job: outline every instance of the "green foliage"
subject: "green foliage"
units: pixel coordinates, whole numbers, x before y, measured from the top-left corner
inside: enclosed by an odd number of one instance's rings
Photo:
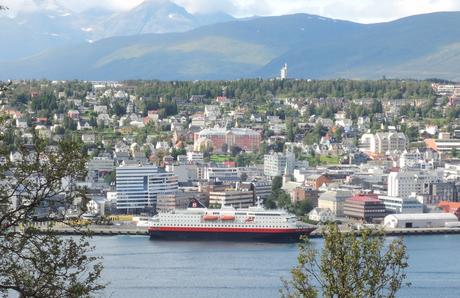
[[[86,174],[86,156],[80,143],[67,140],[60,142],[56,149],[51,150],[44,141],[35,136],[33,144],[26,147],[21,144],[18,148],[23,160],[13,162],[8,159],[0,165],[0,177],[3,182],[0,186],[0,294],[6,295],[14,292],[20,297],[89,297],[105,287],[100,282],[102,267],[97,258],[91,255],[92,248],[87,240],[89,234],[82,228],[61,220],[67,212],[73,211],[77,216],[84,212],[88,200],[83,189],[68,186],[65,181],[75,181],[83,179]],[[34,225],[34,219],[37,215],[35,211],[46,207],[57,215],[56,220],[39,231]],[[64,238],[52,232],[52,226],[58,222],[79,230],[83,237]],[[0,156],[8,156],[9,149],[1,137],[0,144]],[[2,131],[12,129],[3,121],[0,125]],[[10,198],[17,198],[18,204],[12,206]]]
[[[281,176],[277,176],[272,179],[272,191],[276,191],[280,189],[281,189],[282,185],[282,178]]]
[[[304,201],[299,201],[289,207],[289,211],[300,217],[300,216],[304,216],[310,212],[313,208],[311,201],[307,200],[302,200]]]
[[[324,245],[320,254],[307,239],[299,245],[298,265],[291,270],[291,280],[284,280],[284,289],[281,290],[282,296],[287,298],[302,297],[314,298],[321,292],[323,297],[363,298],[372,297],[383,297],[394,298],[406,279],[406,270],[408,266],[408,256],[402,238],[387,242],[382,231],[366,229],[362,231],[359,237],[354,233],[340,231],[337,225],[329,225],[324,232]]]
[[[126,107],[124,103],[119,101],[115,101],[112,108],[112,114],[114,114],[120,117],[121,116],[123,116],[126,112]]]
[[[313,129],[306,134],[304,139],[304,143],[308,145],[318,144],[320,142],[321,138],[322,137],[326,135],[328,131],[328,129],[320,124],[317,124]]]
[[[180,149],[173,148],[171,152],[171,156],[175,159],[173,160],[177,160],[177,156],[180,155],[186,155],[186,153],[187,153],[185,148],[178,148]]]
[[[230,148],[230,154],[234,157],[241,153],[242,150],[239,146],[233,145]]]
[[[271,209],[280,208],[289,209],[291,206],[291,201],[290,197],[285,191],[281,189],[276,189],[278,190],[273,190],[269,197],[264,203],[266,208]]]

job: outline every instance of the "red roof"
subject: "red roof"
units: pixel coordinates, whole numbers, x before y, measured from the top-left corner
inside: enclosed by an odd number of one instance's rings
[[[442,201],[438,203],[438,207],[443,209],[443,211],[449,213],[453,213],[457,211],[460,207],[460,202],[454,202]]]
[[[364,194],[360,193],[362,194],[357,194],[352,197],[351,200],[357,201],[368,202],[380,202],[377,195],[372,193],[366,194]]]
[[[224,161],[223,164],[227,167],[236,167],[236,162],[232,161]]]

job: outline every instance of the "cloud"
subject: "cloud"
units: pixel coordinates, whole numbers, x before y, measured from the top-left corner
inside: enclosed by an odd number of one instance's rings
[[[366,23],[387,21],[411,15],[439,11],[451,11],[460,10],[460,1],[455,0],[335,0],[170,0],[187,9],[190,13],[209,13],[222,11],[237,17],[280,15],[296,13],[304,13],[315,14],[327,17],[342,19]],[[81,11],[95,7],[100,7],[116,11],[131,9],[144,0],[19,0],[0,0],[4,4],[9,6],[11,10],[31,10],[36,9],[34,1],[50,3],[54,1],[72,10]]]
[[[367,23],[388,21],[411,15],[441,11],[453,11],[460,10],[460,1],[456,0],[346,0],[175,0],[176,3],[183,6],[191,12],[209,12],[224,11],[237,17],[246,17],[256,15],[262,16],[301,13],[315,14],[327,17],[335,18]]]

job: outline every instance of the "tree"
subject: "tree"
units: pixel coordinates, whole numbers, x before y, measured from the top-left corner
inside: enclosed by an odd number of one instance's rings
[[[227,153],[228,151],[228,144],[227,143],[223,143],[221,149],[222,153]]]
[[[230,152],[233,157],[234,155],[234,157],[238,155],[242,150],[239,146],[233,145],[230,148]]]
[[[19,161],[12,162],[7,158],[9,151],[4,141],[0,136],[0,156],[4,159],[0,166],[0,246],[0,294],[6,296],[15,291],[19,297],[87,297],[104,288],[99,282],[102,266],[95,257],[87,255],[92,249],[87,240],[88,235],[80,226],[68,223],[68,226],[79,230],[84,235],[80,237],[64,238],[52,233],[52,224],[45,230],[40,230],[33,225],[39,209],[47,209],[61,218],[71,213],[78,217],[83,213],[87,201],[84,191],[73,186],[73,182],[83,177],[86,173],[85,165],[86,159],[80,144],[67,140],[60,143],[57,149],[49,149],[42,140],[34,137],[33,148],[22,146],[18,149],[22,157]],[[0,126],[2,132],[13,129],[3,121]]]
[[[401,237],[387,244],[383,232],[367,229],[363,230],[359,237],[354,233],[340,231],[337,225],[329,225],[323,234],[324,238],[324,246],[320,256],[317,251],[307,239],[299,245],[298,265],[291,270],[292,279],[284,282],[284,287],[281,291],[283,297],[306,297],[310,298],[317,297],[319,292],[325,297],[357,298],[372,297],[394,297],[403,284],[406,277],[405,271],[408,266],[406,248]],[[319,289],[314,285],[318,284]]]
[[[281,189],[282,185],[282,177],[280,176],[275,176],[272,180],[272,191],[275,191]]]

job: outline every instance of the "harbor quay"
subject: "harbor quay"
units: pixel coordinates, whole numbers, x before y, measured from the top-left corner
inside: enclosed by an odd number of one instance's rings
[[[64,235],[77,235],[85,233],[89,231],[92,235],[101,236],[132,235],[149,236],[148,227],[139,227],[133,224],[107,225],[89,225],[82,229],[76,229],[70,226],[63,224],[55,224],[52,228],[48,229],[48,225],[45,223],[39,223],[34,226],[44,232],[52,231],[51,232]],[[432,235],[455,234],[460,234],[460,227],[438,227],[436,228],[396,228],[394,229],[386,228],[382,231],[388,236],[420,235]],[[321,227],[309,234],[309,238],[321,238],[322,236]],[[351,232],[359,234],[360,230],[352,230],[347,227],[341,227],[342,232]]]

